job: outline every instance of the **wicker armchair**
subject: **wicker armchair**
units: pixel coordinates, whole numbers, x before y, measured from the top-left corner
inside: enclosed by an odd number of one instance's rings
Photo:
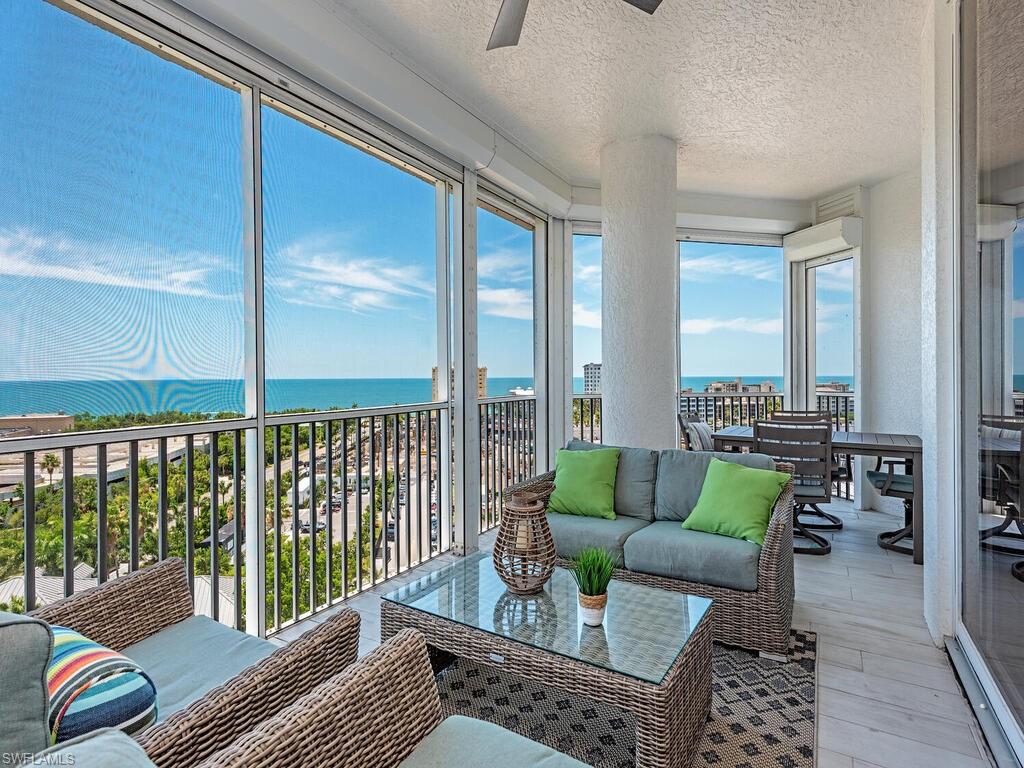
[[[395,766],[410,755],[414,749],[442,720],[441,707],[424,637],[414,630],[406,628],[362,660],[306,695],[201,764],[202,768],[275,768],[282,765],[324,765],[365,768]]]
[[[793,485],[791,481],[785,487],[775,504],[758,563],[757,590],[746,591],[675,579],[633,571],[623,568],[614,570],[614,578],[643,585],[712,598],[715,602],[714,640],[718,642],[765,653],[781,655],[788,653],[795,592],[793,558],[793,528],[792,521],[794,505]],[[523,491],[549,493],[555,472],[548,472],[507,488],[505,494]],[[778,471],[792,472],[791,465],[777,462]],[[556,563],[564,567],[569,564],[560,558]]]
[[[157,767],[193,766],[353,663],[358,656],[359,614],[349,609],[343,609],[316,628],[209,691],[187,707],[176,712],[137,735],[137,740]],[[34,615],[52,624],[71,627],[98,643],[119,651],[195,615],[182,560],[172,558],[84,591],[35,611]]]

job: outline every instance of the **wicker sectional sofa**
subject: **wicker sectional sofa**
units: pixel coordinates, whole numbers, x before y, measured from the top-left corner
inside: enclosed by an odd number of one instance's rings
[[[620,563],[614,577],[627,581],[711,598],[716,602],[714,636],[718,642],[772,654],[785,654],[789,651],[794,592],[792,528],[793,488],[789,483],[776,502],[763,546],[718,535],[684,530],[681,524],[696,504],[711,457],[764,469],[787,469],[764,455],[622,448],[616,477],[615,520],[552,514],[547,515],[559,558],[564,561],[585,547],[596,546],[607,548]],[[555,474],[551,471],[507,488],[506,493],[549,488]],[[573,439],[566,447],[570,450],[588,450],[605,447]]]
[[[344,608],[284,648],[238,631],[203,616],[196,616],[182,560],[171,558],[43,607],[31,615],[47,624],[70,627],[98,643],[122,653],[140,664],[153,679],[157,689],[159,720],[136,737],[149,759],[160,768],[195,765],[259,723],[269,718],[357,660],[360,615]]]

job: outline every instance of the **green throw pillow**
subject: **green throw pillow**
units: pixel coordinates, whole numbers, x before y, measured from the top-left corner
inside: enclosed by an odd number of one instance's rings
[[[683,528],[728,536],[763,545],[774,505],[790,477],[787,473],[753,468],[712,458],[706,474],[700,496],[694,509],[682,524]]]
[[[616,472],[620,452],[618,448],[605,448],[585,451],[559,450],[556,455],[555,486],[548,503],[548,510],[556,513],[615,519],[614,498]]]

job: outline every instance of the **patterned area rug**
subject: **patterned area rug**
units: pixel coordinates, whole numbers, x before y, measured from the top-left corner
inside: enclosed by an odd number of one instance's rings
[[[711,715],[692,764],[694,768],[814,768],[816,667],[816,634],[794,630],[792,648],[788,662],[772,661],[739,649],[715,645],[713,663],[713,697]],[[444,715],[461,714],[494,722],[594,766],[605,768],[630,768],[635,765],[634,718],[622,710],[514,676],[505,671],[459,659],[437,676]]]

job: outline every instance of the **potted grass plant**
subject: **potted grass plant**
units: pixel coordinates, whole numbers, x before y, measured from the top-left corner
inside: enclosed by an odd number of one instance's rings
[[[570,570],[578,587],[578,598],[584,623],[590,626],[599,626],[603,622],[607,604],[607,589],[612,577],[615,561],[607,550],[600,548],[588,548],[581,551],[577,557],[571,559]]]

